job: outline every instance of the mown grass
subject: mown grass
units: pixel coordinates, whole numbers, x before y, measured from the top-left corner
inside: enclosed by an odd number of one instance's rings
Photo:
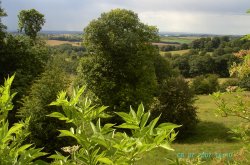
[[[203,158],[204,164],[224,164],[219,161],[223,158],[223,155],[219,154],[230,154],[235,155],[229,158],[224,155],[224,159],[229,161],[238,157],[235,157],[242,147],[241,143],[232,139],[232,136],[229,132],[230,128],[240,123],[242,120],[236,117],[226,117],[216,116],[216,111],[217,107],[214,100],[212,96],[206,95],[201,95],[197,97],[195,104],[197,108],[197,114],[200,121],[198,124],[196,129],[192,135],[184,140],[184,141],[172,144],[172,146],[176,151],[168,151],[161,149],[157,149],[146,154],[143,159],[138,162],[138,164],[143,165],[164,165],[168,164],[167,158],[172,158],[174,159],[179,156],[178,154],[182,153],[186,156],[183,158],[187,158],[191,155],[188,154],[193,154],[196,158],[199,154],[206,153],[212,154],[209,158]],[[235,99],[236,93],[227,94],[223,97],[227,100],[229,104],[233,105],[235,103]],[[244,92],[243,95],[245,100],[250,104],[250,92]],[[249,155],[246,157],[250,159]]]

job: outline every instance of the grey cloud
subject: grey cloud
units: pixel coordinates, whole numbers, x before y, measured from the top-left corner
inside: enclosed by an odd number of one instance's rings
[[[130,9],[136,12],[144,22],[158,26],[161,31],[184,31],[220,33],[226,32],[231,33],[249,33],[250,26],[248,22],[250,17],[245,15],[245,11],[250,7],[250,0],[2,0],[2,6],[6,9],[9,16],[4,19],[4,23],[12,30],[17,29],[17,15],[20,10],[26,9],[35,8],[46,16],[46,25],[44,26],[44,30],[81,30],[93,19],[99,17],[102,12],[106,12],[114,8],[123,8]],[[227,30],[220,30],[224,28]]]

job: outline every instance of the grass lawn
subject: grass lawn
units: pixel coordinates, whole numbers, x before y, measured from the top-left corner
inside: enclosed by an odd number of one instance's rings
[[[240,123],[242,121],[236,117],[216,117],[216,107],[215,102],[211,96],[207,95],[201,95],[197,97],[195,104],[197,108],[197,114],[199,118],[200,122],[198,124],[196,129],[192,135],[180,143],[175,143],[171,145],[176,151],[166,151],[162,149],[157,149],[146,154],[143,158],[138,164],[143,165],[165,165],[169,163],[165,158],[170,158],[175,159],[178,155],[183,153],[185,158],[187,158],[193,154],[194,157],[198,155],[203,153],[211,154],[209,158],[204,158],[205,164],[222,164],[218,162],[222,156],[225,160],[227,156],[233,159],[239,158],[235,156],[242,146],[243,145],[239,142],[232,140],[231,136],[228,132],[230,127],[234,126]],[[235,100],[235,94],[227,94],[223,97],[230,103],[233,104]],[[242,94],[250,106],[250,92],[246,92]],[[231,157],[230,154],[232,154],[236,157]],[[250,159],[249,155],[248,158]]]

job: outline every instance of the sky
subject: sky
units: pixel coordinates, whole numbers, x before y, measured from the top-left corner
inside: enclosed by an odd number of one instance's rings
[[[250,0],[0,0],[3,3],[1,5],[9,15],[1,20],[7,26],[9,31],[17,30],[18,22],[17,16],[19,11],[34,8],[46,16],[46,22],[42,30],[54,31],[58,30],[75,31],[83,31],[84,27],[86,27],[90,21],[99,17],[101,13],[110,11],[111,9],[120,8],[132,10],[137,13],[141,21],[149,25],[153,25],[158,27],[160,32],[175,32],[196,33],[217,34],[232,35],[237,34],[242,35],[250,33],[250,14],[246,14],[246,10],[250,8]]]

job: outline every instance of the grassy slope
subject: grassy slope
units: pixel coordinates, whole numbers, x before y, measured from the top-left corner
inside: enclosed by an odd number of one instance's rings
[[[188,138],[182,143],[176,143],[171,146],[176,150],[172,152],[170,151],[166,151],[162,149],[157,149],[148,153],[144,157],[138,164],[149,165],[163,165],[167,164],[166,158],[175,158],[178,153],[184,153],[186,158],[189,153],[194,153],[196,157],[200,153],[212,153],[215,157],[215,153],[220,153],[224,154],[229,153],[235,153],[242,147],[241,143],[234,141],[230,138],[230,134],[228,132],[230,127],[231,127],[241,122],[240,121],[239,118],[233,117],[223,118],[225,117],[216,117],[215,114],[217,106],[216,107],[215,102],[211,96],[202,95],[197,97],[198,98],[195,104],[197,107],[197,114],[200,120],[200,121],[195,132],[192,136]],[[225,96],[225,99],[232,103],[235,101],[235,95],[231,94]],[[250,92],[244,94],[244,98],[250,102]],[[209,160],[206,164],[217,164],[214,162],[220,160],[216,157],[213,161]]]

